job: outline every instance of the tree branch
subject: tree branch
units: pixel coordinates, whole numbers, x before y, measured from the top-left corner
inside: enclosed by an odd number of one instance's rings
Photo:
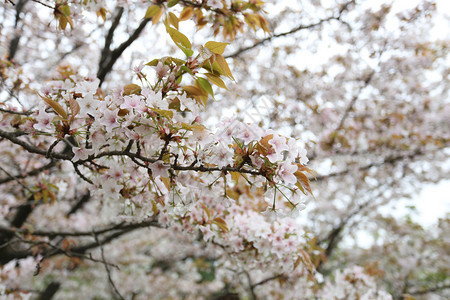
[[[8,53],[8,59],[12,61],[18,49],[18,47],[21,35],[20,35],[16,33],[14,37],[10,42]],[[19,0],[15,6],[16,10],[15,22],[14,27],[16,29],[19,23],[20,17],[20,15],[24,7],[28,0]]]
[[[138,27],[129,37],[128,39],[112,51],[109,48],[111,44],[113,38],[114,32],[118,25],[123,12],[123,8],[119,8],[118,13],[105,39],[105,46],[102,53],[99,65],[99,69],[96,77],[100,79],[100,86],[104,81],[108,73],[112,70],[113,66],[118,59],[122,54],[139,36],[145,27],[151,20],[150,18],[143,19]]]
[[[281,278],[285,278],[287,276],[283,274],[278,274],[273,276],[272,276],[264,279],[252,285],[253,289],[254,288],[257,286],[262,285],[268,282]]]
[[[59,289],[60,287],[60,283],[56,281],[52,281],[46,288],[39,296],[38,300],[51,300]]]
[[[47,155],[47,150],[44,150],[38,147],[28,143],[18,138],[17,137],[16,133],[12,132],[8,132],[1,130],[0,131],[0,136],[9,140],[15,144],[22,146],[24,149],[31,153],[39,154],[45,156]],[[73,155],[71,155],[60,153],[51,153],[51,157],[59,159],[68,160],[70,160]]]
[[[118,230],[129,230],[147,227],[161,227],[157,221],[151,219],[146,221],[134,223],[126,223],[124,222],[116,224],[112,224],[102,229],[93,230],[87,231],[59,231],[33,230],[33,232],[30,232],[26,229],[16,229],[10,228],[0,225],[0,232],[10,234],[17,234],[26,235],[30,234],[34,236],[45,236],[50,238],[61,237],[67,237],[86,236],[99,235]]]
[[[155,220],[150,219],[145,221],[137,223],[123,223],[115,224],[103,229],[87,231],[78,231],[72,232],[60,231],[62,232],[36,230],[31,233],[23,229],[15,229],[6,227],[0,225],[0,232],[1,232],[7,235],[14,235],[20,238],[22,242],[28,242],[46,244],[52,248],[48,250],[38,253],[44,257],[47,258],[60,254],[68,255],[69,257],[74,256],[86,258],[83,255],[86,251],[108,243],[119,237],[136,229],[150,227],[162,227]],[[58,237],[91,236],[94,235],[106,235],[101,239],[97,239],[96,241],[72,248],[69,250],[61,249],[47,242],[40,242],[24,240],[20,235],[43,236],[51,238]],[[11,251],[3,252],[0,258],[0,265],[5,264],[14,259],[22,259],[36,254],[32,251],[28,249],[27,250]]]
[[[83,205],[91,199],[91,195],[89,189],[76,203],[66,214],[67,217],[76,212],[83,207]]]
[[[108,280],[112,289],[113,289],[114,293],[119,299],[124,300],[126,300],[125,299],[118,290],[112,278],[111,274],[111,270],[110,270],[105,258],[103,246],[101,245],[100,244],[100,249],[102,261],[104,262],[105,269],[107,273]],[[98,239],[97,235],[94,235],[96,242],[99,242]]]
[[[21,115],[28,116],[34,113],[32,112],[34,111],[29,111],[19,112],[7,109],[1,108],[0,107],[0,112],[8,113],[10,114]]]
[[[12,175],[8,173],[1,167],[0,168],[2,170],[8,175],[8,178],[6,178],[0,179],[0,184],[6,183],[15,180],[26,178],[30,176],[34,176],[40,174],[42,171],[50,169],[56,165],[56,161],[52,160],[47,164],[43,166],[32,170],[26,173],[18,175]],[[21,184],[20,181],[19,184]]]
[[[124,7],[118,7],[116,10],[117,12],[112,23],[107,35],[105,38],[105,44],[101,54],[100,63],[99,62],[100,68],[104,65],[106,59],[107,59],[111,52],[110,47],[113,39],[114,33],[116,29],[119,24],[124,11]]]

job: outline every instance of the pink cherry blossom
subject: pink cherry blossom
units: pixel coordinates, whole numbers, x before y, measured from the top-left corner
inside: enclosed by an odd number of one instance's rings
[[[169,175],[168,171],[169,169],[168,165],[165,164],[161,161],[156,161],[156,162],[149,165],[150,168],[152,172],[153,177],[155,178],[159,176],[164,177],[168,177]]]
[[[94,149],[78,148],[77,148],[73,150],[73,151],[75,155],[73,156],[72,161],[76,162],[79,160],[84,160],[88,158],[90,154],[91,155],[94,154]]]
[[[281,136],[277,134],[274,134],[272,139],[270,139],[268,143],[272,146],[275,152],[280,154],[284,151],[288,150],[289,149],[287,143],[286,138]]]
[[[166,76],[169,70],[169,68],[166,64],[165,66],[160,60],[155,68],[157,75],[160,78],[162,78]]]
[[[140,96],[136,95],[132,95],[130,96],[124,96],[124,104],[123,102],[120,106],[121,109],[134,109],[137,111],[142,112],[144,108],[144,104]]]
[[[51,122],[54,119],[55,115],[51,113],[47,113],[46,110],[45,106],[41,106],[38,112],[38,116],[36,119],[37,123],[33,125],[34,129],[42,131],[47,132],[54,130]]]
[[[297,181],[297,177],[293,174],[297,171],[298,167],[297,165],[289,163],[280,163],[279,166],[278,173],[277,173],[283,181],[287,184],[295,184]]]
[[[111,130],[119,125],[117,121],[118,115],[117,116],[118,111],[117,109],[113,110],[107,109],[104,111],[103,112],[103,116],[100,122],[100,124],[105,126],[107,130]]]

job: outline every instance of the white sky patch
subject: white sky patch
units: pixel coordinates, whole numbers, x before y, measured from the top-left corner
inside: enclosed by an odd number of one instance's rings
[[[418,216],[413,216],[413,220],[426,227],[430,226],[436,223],[438,219],[443,217],[450,212],[450,180],[444,180],[437,184],[428,184],[424,186],[419,195],[415,197],[414,202],[418,212]]]

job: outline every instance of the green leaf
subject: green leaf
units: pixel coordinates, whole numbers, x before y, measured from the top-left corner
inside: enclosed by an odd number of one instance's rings
[[[174,63],[178,66],[184,65],[187,62],[184,60],[172,57],[167,57],[165,61],[165,62],[170,63]]]
[[[179,0],[171,0],[168,2],[168,6],[169,8],[175,6],[177,3],[178,5]]]
[[[216,61],[215,61],[223,72],[226,75],[230,78],[235,81],[235,80],[229,67],[228,64],[225,59],[222,55],[216,55]]]
[[[193,75],[192,71],[189,67],[185,66],[182,66],[181,65],[180,70],[190,74],[191,75]]]
[[[167,26],[166,29],[172,39],[178,47],[180,47],[181,50],[183,50],[183,48],[186,48],[190,50],[192,46],[188,38],[183,34],[174,28],[170,27]],[[189,55],[190,56],[193,54]]]
[[[63,14],[63,15],[67,17],[71,15],[71,13],[70,9],[68,5],[64,5],[60,7],[61,14],[62,12]]]
[[[300,183],[301,182],[298,182],[294,185],[296,186],[300,189],[303,194],[307,195],[307,194],[303,187]]]
[[[212,41],[210,41],[206,43],[205,46],[207,48],[212,52],[219,55],[223,54],[223,53],[225,49],[228,44],[229,43],[218,42]]]
[[[153,59],[153,60],[147,63],[146,64],[146,65],[151,66],[157,66],[157,65],[159,61],[159,59]]]
[[[296,184],[302,191],[302,192],[306,194],[304,190],[308,191],[311,195],[313,195],[312,190],[310,186],[310,182],[308,178],[305,174],[300,171],[296,171],[294,174],[297,178],[297,183],[299,183],[304,189],[301,188]]]
[[[190,124],[182,122],[181,125],[182,129],[189,130],[189,131],[196,130],[206,130],[206,127],[204,125],[196,123],[194,124]]]
[[[176,84],[179,85],[181,84],[182,80],[182,75],[179,75],[176,80]]]
[[[160,8],[161,8],[152,18],[152,23],[153,25],[157,23],[159,21],[163,14],[164,10],[161,6]]]
[[[144,18],[151,18],[157,14],[161,9],[161,7],[157,5],[151,5],[147,10],[145,14]]]
[[[203,78],[199,77],[198,79],[197,77],[197,82],[201,89],[202,89],[212,96],[214,99],[214,95],[213,90],[208,80],[207,80]]]
[[[178,28],[179,21],[177,16],[171,12],[169,12],[168,17],[170,23],[173,27],[174,26],[177,30]]]
[[[186,48],[183,48],[185,47],[179,45],[179,47],[187,57],[191,57],[193,55],[194,51],[190,49]]]
[[[218,76],[214,74],[210,73],[207,73],[205,74],[209,80],[210,81],[214,84],[220,87],[228,90],[225,84],[222,79]]]
[[[217,76],[224,75],[226,75],[220,68],[218,64],[215,62],[211,65],[212,64],[208,63],[205,62],[202,66],[202,68],[213,74]]]
[[[80,107],[77,101],[72,97],[69,100],[69,107],[71,111],[72,114],[71,119],[73,120],[79,112],[80,111]]]
[[[184,86],[183,88],[187,93],[190,96],[194,98],[197,102],[205,107],[206,107],[208,98],[207,95],[208,95],[206,91],[202,90],[200,87],[194,86]],[[198,83],[196,80],[196,84],[198,85]]]
[[[154,108],[152,108],[152,112],[153,111],[168,119],[172,119],[173,117],[173,111],[169,110],[162,110]]]

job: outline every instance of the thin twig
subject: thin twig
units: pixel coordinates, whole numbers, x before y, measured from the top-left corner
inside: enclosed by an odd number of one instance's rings
[[[32,191],[26,186],[21,182],[20,182],[19,178],[11,174],[2,167],[0,165],[0,170],[2,170],[6,175],[10,177],[10,180],[6,179],[2,179],[0,180],[0,184],[3,183],[13,180],[14,180],[25,189],[29,192],[32,193]]]
[[[29,115],[33,114],[33,111],[26,111],[20,112],[7,109],[1,108],[0,107],[0,112],[12,114],[19,115],[29,116]]]
[[[125,299],[118,290],[112,278],[111,274],[111,270],[110,270],[105,258],[104,252],[103,245],[100,245],[100,249],[102,260],[104,263],[105,269],[107,273],[108,278],[110,285],[112,288],[114,292],[120,299],[125,300]],[[93,234],[96,241],[96,242],[100,244],[98,240],[98,238],[96,234]]]
[[[85,181],[93,185],[94,184],[92,180],[88,179],[84,174],[82,174],[78,166],[80,164],[74,163],[73,164],[75,172],[81,177],[79,178],[81,178]]]

